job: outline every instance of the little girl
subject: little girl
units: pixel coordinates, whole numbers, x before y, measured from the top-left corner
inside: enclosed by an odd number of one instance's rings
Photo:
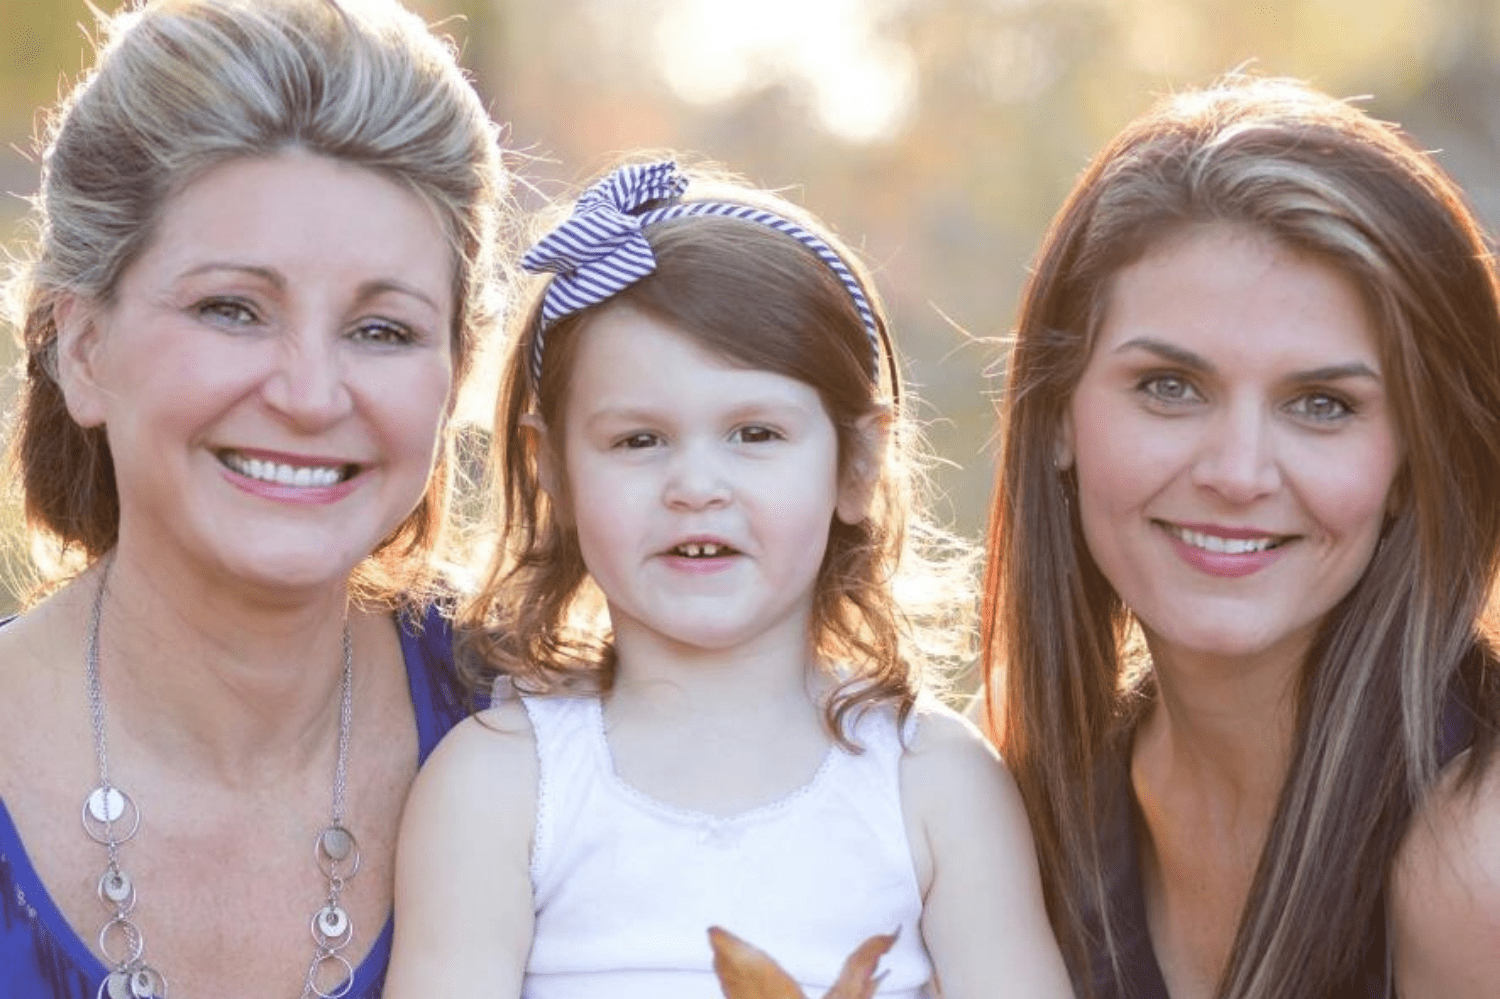
[[[658,163],[624,165],[584,193],[571,216],[523,258],[526,269],[548,273],[513,345],[497,413],[497,460],[506,509],[497,554],[469,620],[472,651],[516,693],[453,732],[420,775],[406,810],[398,866],[398,930],[386,999],[451,996],[707,999],[720,996],[707,929],[717,925],[769,954],[813,997],[830,987],[847,957],[866,937],[899,931],[882,964],[881,997],[1072,996],[1047,920],[1026,816],[1011,777],[973,728],[923,694],[930,637],[969,638],[968,559],[934,557],[941,536],[913,511],[912,428],[880,307],[856,260],[831,235],[783,200]]]

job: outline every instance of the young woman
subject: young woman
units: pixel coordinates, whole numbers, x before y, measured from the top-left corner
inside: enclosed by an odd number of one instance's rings
[[[1397,130],[1293,81],[1235,79],[1167,99],[1130,126],[1099,155],[1053,222],[1025,295],[1008,370],[986,599],[992,723],[1032,815],[1050,911],[1081,994],[1179,999],[1494,995],[1500,992],[1500,887],[1492,868],[1500,819],[1500,777],[1493,766],[1500,674],[1481,625],[1500,547],[1500,306],[1488,247],[1454,183]]]

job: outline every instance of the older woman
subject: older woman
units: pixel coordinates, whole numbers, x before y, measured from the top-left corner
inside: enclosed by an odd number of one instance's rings
[[[1500,311],[1488,247],[1453,182],[1397,130],[1292,81],[1239,79],[1169,98],[1127,128],[1098,156],[1054,221],[1025,294],[1006,382],[1003,454],[993,512],[987,603],[993,722],[1032,813],[1051,912],[1081,994],[1097,997],[1471,997],[1500,995],[1499,773],[1493,764],[1500,713],[1500,668],[1480,626],[1500,550]]]
[[[37,997],[378,996],[389,946],[393,841],[406,791],[421,759],[462,712],[431,559],[445,518],[449,458],[447,418],[493,300],[492,246],[505,187],[495,129],[447,47],[408,11],[382,0],[159,0],[113,19],[93,71],[61,105],[52,124],[37,207],[37,246],[15,289],[29,359],[14,448],[35,539],[83,568],[0,632],[0,994]]]

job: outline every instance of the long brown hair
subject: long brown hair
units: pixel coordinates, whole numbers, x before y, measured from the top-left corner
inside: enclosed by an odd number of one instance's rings
[[[1441,709],[1455,682],[1465,683],[1481,723],[1469,777],[1491,756],[1499,710],[1494,656],[1478,631],[1500,550],[1500,309],[1490,249],[1456,185],[1397,129],[1294,81],[1235,77],[1213,87],[1166,98],[1125,129],[1094,160],[1053,221],[1023,298],[1005,380],[1002,453],[992,509],[983,621],[991,724],[1025,797],[1034,825],[1050,914],[1080,989],[1087,992],[1090,951],[1119,971],[1101,847],[1104,775],[1128,749],[1131,727],[1152,695],[1151,676],[1126,654],[1133,618],[1089,554],[1053,459],[1061,419],[1087,362],[1114,276],[1187,225],[1220,221],[1239,226],[1335,267],[1361,290],[1377,329],[1382,369],[1406,457],[1395,487],[1397,508],[1365,575],[1326,620],[1301,672],[1291,762],[1217,994],[1225,999],[1322,997],[1354,973],[1391,864],[1414,805],[1434,782]],[[1098,925],[1103,939],[1085,939],[1084,925]]]
[[[924,514],[924,484],[917,461],[917,434],[895,357],[879,358],[883,378],[872,376],[871,341],[849,292],[832,270],[797,241],[756,222],[702,215],[656,222],[644,229],[657,264],[654,272],[605,301],[564,317],[547,328],[539,384],[532,385],[530,358],[547,278],[533,283],[531,308],[520,313],[497,406],[495,440],[497,551],[463,620],[468,646],[479,654],[469,665],[474,683],[483,690],[498,671],[526,692],[608,691],[614,677],[614,645],[573,532],[557,514],[541,485],[533,438],[524,425],[529,413],[553,430],[561,428],[578,334],[599,311],[626,305],[671,326],[731,363],[788,376],[816,388],[837,432],[841,477],[857,461],[877,471],[870,515],[855,525],[834,519],[815,590],[811,638],[821,658],[846,670],[828,708],[828,726],[844,742],[844,716],[874,702],[892,702],[904,719],[920,689],[938,680],[944,663],[966,659],[973,647],[972,548],[933,525]],[[707,168],[692,169],[689,199],[752,205],[788,218],[823,238],[856,274],[882,329],[886,318],[866,269],[834,234],[785,200],[736,182]],[[880,454],[872,454],[858,424],[897,398]]]
[[[496,128],[456,60],[454,50],[394,0],[182,0],[131,7],[105,21],[97,65],[52,113],[47,130],[40,192],[33,206],[34,243],[23,256],[10,285],[11,308],[28,354],[12,449],[23,488],[26,519],[34,537],[92,562],[113,547],[118,537],[118,498],[105,430],[73,423],[56,380],[57,304],[70,295],[108,305],[122,275],[146,249],[167,199],[217,163],[299,149],[376,171],[417,194],[431,207],[453,249],[455,318],[452,333],[455,393],[469,367],[476,340],[496,321],[499,284],[495,248],[508,185]],[[428,488],[418,505],[356,573],[356,589],[383,599],[421,586],[445,525],[451,477],[450,440],[444,436]]]

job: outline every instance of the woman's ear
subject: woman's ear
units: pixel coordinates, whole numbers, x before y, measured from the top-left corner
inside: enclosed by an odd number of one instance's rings
[[[527,439],[528,452],[536,467],[539,485],[547,495],[558,518],[564,524],[571,524],[571,515],[566,493],[566,477],[557,441],[541,417],[533,412],[521,416],[521,427]]]
[[[107,394],[99,379],[99,349],[102,339],[99,328],[100,317],[97,308],[91,303],[75,295],[64,295],[53,305],[53,318],[57,333],[54,376],[62,392],[69,414],[78,425],[85,428],[100,426],[105,422]]]
[[[1074,432],[1070,409],[1066,408],[1062,412],[1054,444],[1053,457],[1054,470],[1060,473],[1070,470],[1074,466],[1076,452]]]
[[[892,416],[891,408],[882,406],[856,421],[852,449],[841,476],[835,512],[839,520],[850,525],[858,524],[868,517],[884,466]]]

